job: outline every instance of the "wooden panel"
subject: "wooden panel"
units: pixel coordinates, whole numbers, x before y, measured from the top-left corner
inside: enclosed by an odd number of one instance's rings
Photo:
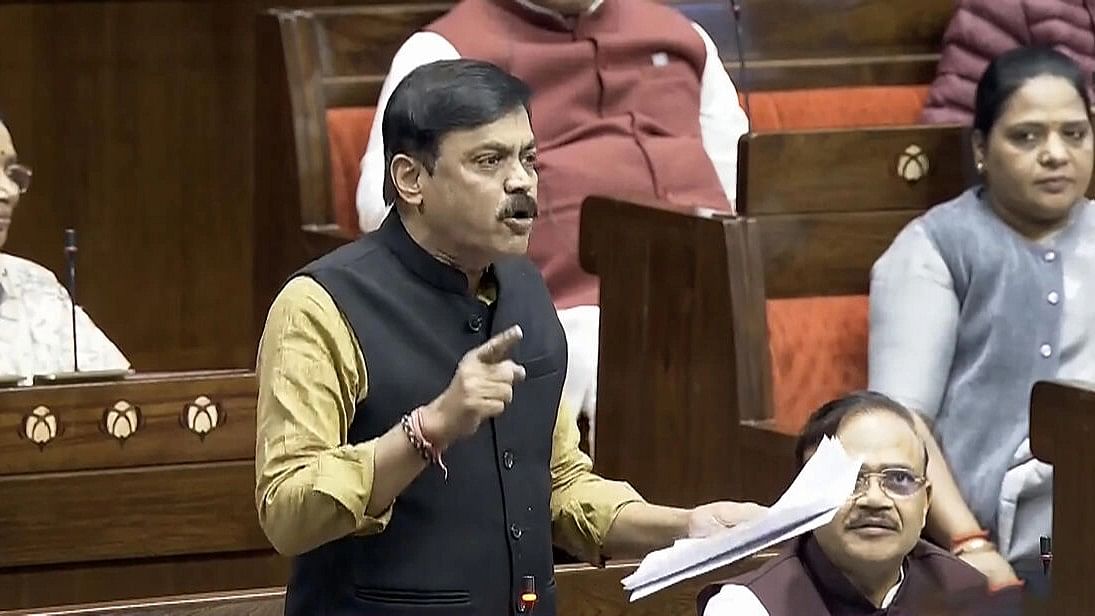
[[[252,323],[252,158],[255,14],[267,5],[298,6],[317,2],[254,0],[117,0],[89,2],[7,2],[0,6],[0,37],[7,51],[0,58],[4,86],[0,91],[0,112],[11,129],[21,158],[35,168],[35,187],[24,197],[5,250],[36,260],[57,272],[62,272],[62,229],[73,226],[79,233],[80,299],[93,318],[118,344],[139,371],[243,367],[253,365],[256,333]],[[325,0],[320,4],[364,4],[364,0]]]
[[[692,616],[695,612],[695,601],[699,591],[708,584],[745,573],[760,566],[773,556],[774,552],[764,552],[751,558],[682,583],[634,603],[629,603],[619,580],[635,571],[635,563],[611,563],[603,568],[594,568],[587,565],[555,567],[558,597],[557,614],[571,616]],[[0,616],[58,616],[65,614],[136,616],[278,616],[284,611],[284,590],[280,588],[254,588],[242,591],[149,598],[133,601],[80,605],[44,610],[9,612],[0,612]]]
[[[0,569],[0,609],[27,609],[21,614],[42,614],[41,607],[107,601],[117,601],[185,594],[284,586],[288,579],[289,560],[270,550],[258,552],[206,555],[84,563],[62,566],[27,567]],[[117,607],[104,608],[95,613],[117,613]],[[222,607],[207,614],[224,614]],[[276,603],[281,610],[280,595]],[[163,611],[152,611],[161,615]]]
[[[225,460],[248,460],[254,457],[256,382],[252,372],[232,372],[206,375],[177,375],[152,379],[137,379],[120,382],[0,390],[0,475]],[[31,415],[39,407],[47,408],[57,425],[57,437],[40,446],[26,437],[26,421],[37,422]],[[216,427],[203,436],[187,428],[188,408],[203,396],[215,407]],[[135,412],[110,412],[118,403],[127,403]],[[114,434],[132,433],[128,438],[118,439],[109,432],[108,418]],[[205,409],[206,416],[212,419],[211,409]]]
[[[652,501],[686,506],[728,497],[739,497],[738,483],[745,470],[732,462],[738,443],[737,423],[741,413],[735,368],[738,356],[731,318],[741,297],[733,296],[729,272],[741,268],[739,229],[733,220],[711,219],[594,197],[584,203],[580,231],[580,254],[583,267],[601,278],[601,322],[596,454],[595,467],[606,476],[625,479]]]
[[[874,262],[889,246],[900,229],[923,211],[907,210],[903,211],[774,216],[766,216],[758,227],[764,262],[764,284],[768,298],[806,297],[866,294],[869,288],[869,272]]]
[[[741,3],[742,46],[747,69],[744,78],[738,69],[739,53],[733,15],[726,0],[674,0],[677,6],[711,35],[740,89],[751,91],[861,85],[906,84],[928,83],[934,76],[942,35],[954,9],[952,0],[924,0],[912,3],[895,3],[889,0],[845,0],[820,2],[816,0],[753,0]]]
[[[739,467],[748,471],[742,473],[741,493],[743,497],[757,502],[769,504],[775,502],[786,490],[798,472],[794,456],[794,450],[798,435],[782,432],[770,419],[762,421],[746,421],[740,428],[739,446],[737,460]]]
[[[127,558],[258,550],[270,548],[258,524],[253,498],[254,480],[254,461],[243,461],[116,470],[42,474],[0,478],[0,546],[0,567]]]
[[[1050,614],[1095,614],[1095,587],[1091,583],[1091,555],[1095,548],[1095,536],[1090,531],[1090,521],[1095,515],[1095,493],[1091,489],[1095,468],[1095,450],[1091,447],[1095,439],[1095,383],[1040,382],[1035,384],[1032,392],[1030,433],[1032,452],[1038,458],[1054,466],[1053,486],[1054,494],[1053,526],[1052,597]]]
[[[938,126],[934,127],[906,127],[859,130],[795,131],[749,135],[740,146],[742,178],[739,188],[739,213],[749,216],[819,212],[825,213],[913,209],[927,209],[924,205],[939,203],[955,197],[974,181],[971,165],[970,142],[965,130],[959,127]],[[902,168],[908,172],[926,167],[927,174],[911,183],[898,174]],[[906,155],[910,148],[915,148],[919,156]]]
[[[975,180],[967,130],[953,125],[852,130],[796,131],[749,135],[740,144],[742,172],[739,188],[739,212],[756,220],[752,233],[758,238],[765,297],[774,298],[864,294],[868,289],[870,268],[906,223],[932,206],[956,197]]]
[[[435,2],[410,6],[395,4],[357,9],[313,10],[316,26],[319,32],[318,42],[322,51],[321,71],[325,79],[354,78],[365,76],[385,76],[389,69],[392,57],[408,36],[443,15],[452,6],[453,2]]]

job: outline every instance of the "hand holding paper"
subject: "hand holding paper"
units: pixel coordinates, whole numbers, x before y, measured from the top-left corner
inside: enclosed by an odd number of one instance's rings
[[[767,508],[755,503],[722,501],[699,506],[692,510],[689,520],[688,538],[703,538],[724,532],[730,528],[759,518],[766,514]]]

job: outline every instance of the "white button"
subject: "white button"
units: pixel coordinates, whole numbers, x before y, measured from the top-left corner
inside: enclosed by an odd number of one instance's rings
[[[1051,250],[1044,253],[1044,260],[1047,262],[1052,262],[1056,260],[1057,255],[1055,251]]]
[[[1048,344],[1043,344],[1040,348],[1040,352],[1043,357],[1047,358],[1052,355],[1052,347]]]
[[[1057,291],[1052,291],[1047,295],[1047,299],[1050,304],[1054,305],[1058,304],[1059,300],[1059,295]]]

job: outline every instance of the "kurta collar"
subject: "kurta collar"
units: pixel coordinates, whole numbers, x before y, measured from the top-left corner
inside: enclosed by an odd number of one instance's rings
[[[408,269],[432,286],[445,291],[465,295],[469,294],[468,279],[464,272],[436,258],[416,242],[407,231],[397,211],[393,208],[376,233],[377,239],[391,250]],[[483,276],[483,281],[493,280],[492,266]]]
[[[835,613],[861,614],[866,615],[876,614],[888,607],[898,595],[904,582],[907,562],[903,562],[897,583],[888,592],[881,608],[875,606],[852,583],[845,574],[829,560],[812,534],[800,541],[798,550],[799,558],[818,587],[819,593],[830,609]]]

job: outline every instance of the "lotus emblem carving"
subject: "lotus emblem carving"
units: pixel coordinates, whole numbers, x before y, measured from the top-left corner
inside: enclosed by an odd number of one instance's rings
[[[138,431],[143,424],[143,418],[140,408],[122,399],[103,412],[100,428],[103,432],[113,437],[122,443]]]
[[[21,425],[20,436],[37,445],[40,450],[60,435],[62,431],[61,423],[51,409],[45,406],[38,406],[24,417]]]
[[[216,429],[226,421],[226,414],[219,405],[208,397],[203,395],[198,397],[193,401],[185,405],[180,419],[183,426],[203,439],[208,434]]]
[[[911,184],[915,183],[928,175],[930,168],[929,159],[920,146],[913,144],[908,146],[898,158],[897,171],[898,175]]]

